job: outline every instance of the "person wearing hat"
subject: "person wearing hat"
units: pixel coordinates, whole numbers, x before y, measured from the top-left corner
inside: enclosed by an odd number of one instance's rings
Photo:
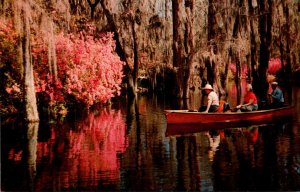
[[[212,86],[210,84],[206,84],[204,88],[202,88],[207,96],[208,100],[207,101],[207,105],[205,106],[201,106],[199,110],[201,112],[206,112],[204,113],[212,112],[216,112],[218,110],[219,104],[219,100],[218,96],[213,90]]]
[[[237,106],[236,107],[238,111],[242,111],[244,112],[249,111],[253,111],[258,109],[257,98],[253,91],[252,85],[251,84],[247,84],[246,87],[246,93],[244,97],[244,103]]]
[[[271,85],[273,91],[272,92],[268,94],[272,99],[271,107],[274,108],[282,107],[284,103],[284,99],[282,90],[278,87],[278,83],[276,82],[272,82]]]

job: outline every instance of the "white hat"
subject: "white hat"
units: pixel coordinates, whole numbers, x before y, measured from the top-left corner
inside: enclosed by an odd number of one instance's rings
[[[206,84],[204,88],[201,89],[204,89],[213,90],[212,86],[210,84]]]
[[[278,85],[278,83],[274,81],[273,83],[272,81],[272,85]]]

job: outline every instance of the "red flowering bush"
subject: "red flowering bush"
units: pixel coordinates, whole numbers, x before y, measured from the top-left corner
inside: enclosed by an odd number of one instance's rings
[[[89,31],[81,31],[78,35],[70,34],[66,35],[62,33],[58,34],[55,38],[57,71],[57,78],[52,74],[50,72],[48,64],[48,47],[43,43],[36,43],[36,47],[33,50],[36,90],[38,92],[43,92],[49,97],[50,103],[65,101],[65,97],[68,95],[72,95],[79,101],[83,103],[88,107],[96,103],[104,103],[116,95],[120,94],[120,86],[123,75],[122,69],[123,65],[118,55],[114,54],[115,44],[112,33],[101,34],[97,37],[91,34],[94,32],[94,28],[90,26]]]
[[[16,77],[15,75],[17,75],[17,70],[21,67],[17,66],[16,60],[16,56],[15,56],[17,52],[15,48],[15,46],[17,42],[16,34],[13,29],[12,23],[8,21],[1,19],[0,20],[0,65],[1,77],[2,77],[6,79],[6,80],[11,78],[11,74],[8,72],[15,73],[13,76]],[[15,82],[6,82],[9,84],[1,88],[7,88],[7,86],[11,87],[14,83]],[[1,83],[3,83],[3,79],[1,78]]]
[[[278,58],[271,58],[269,61],[268,72],[269,74],[276,75],[276,74],[282,67],[282,63],[280,59]],[[286,65],[286,62],[284,62],[284,65]]]
[[[276,74],[282,67],[281,60],[278,58],[272,58],[269,60],[268,69],[268,73],[272,75],[276,75]],[[243,64],[241,67],[241,73],[242,77],[246,77],[248,72],[248,69],[246,64]],[[229,68],[233,75],[237,74],[236,73],[236,65],[235,63],[231,63],[229,66]],[[284,65],[286,65],[286,62],[284,62]]]
[[[241,67],[241,77],[246,78],[248,74],[248,68],[246,64],[242,64]],[[233,75],[235,76],[236,72],[236,65],[235,63],[231,63],[229,66],[229,68]]]
[[[53,106],[66,106],[69,98],[72,98],[72,102],[77,102],[89,107],[96,103],[105,103],[111,98],[120,94],[120,87],[123,75],[123,63],[115,52],[115,42],[113,39],[113,33],[96,34],[94,26],[88,25],[83,30],[74,34],[66,34],[62,33],[56,34],[51,34],[48,32],[37,31],[32,28],[31,41],[31,46],[34,75],[34,79],[36,91],[39,95],[39,103],[46,104]],[[17,102],[19,107],[22,100],[21,79],[21,65],[17,61],[17,45],[18,36],[10,22],[0,19],[0,83],[1,87],[0,90],[1,94],[0,101],[1,111],[5,111],[3,106],[8,106],[8,102],[13,105]]]
[[[17,40],[17,36],[14,31],[13,26],[11,22],[2,18],[0,20],[0,114],[5,113],[14,113],[18,111],[17,107],[20,107],[17,102],[22,100],[22,96],[19,82],[21,77],[20,74],[20,67],[17,63],[17,59],[16,56],[17,52],[16,48]]]

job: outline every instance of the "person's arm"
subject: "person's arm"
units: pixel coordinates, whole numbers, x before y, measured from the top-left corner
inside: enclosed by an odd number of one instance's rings
[[[252,105],[254,101],[254,99],[250,99],[248,103],[241,105],[244,106]]]
[[[210,107],[212,103],[212,100],[209,96],[207,107],[205,113],[208,113]]]
[[[238,105],[236,108],[238,109],[244,106],[252,105],[254,101],[254,99],[250,99],[248,103]]]

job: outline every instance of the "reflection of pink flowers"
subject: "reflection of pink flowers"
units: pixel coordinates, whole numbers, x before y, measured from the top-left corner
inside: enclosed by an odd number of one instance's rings
[[[61,133],[56,130],[52,132],[52,138],[47,142],[38,142],[37,159],[37,163],[49,158],[50,165],[54,159],[53,157],[58,156],[63,158],[62,164],[59,171],[63,173],[63,180],[60,181],[64,189],[67,189],[74,185],[81,183],[81,187],[87,187],[98,186],[98,181],[110,183],[119,182],[120,172],[120,160],[118,159],[118,155],[124,152],[128,146],[125,122],[121,111],[117,110],[102,110],[98,114],[90,113],[86,120],[79,122],[73,129],[69,130],[67,134],[63,133],[64,137],[62,138]],[[47,174],[50,174],[46,171],[44,176],[41,176],[38,184],[41,190],[47,183],[51,183],[50,179]],[[91,182],[85,182],[87,178]],[[68,140],[68,144],[66,144],[65,140]],[[58,145],[53,145],[54,142]]]
[[[8,157],[9,160],[14,160],[15,162],[20,161],[22,160],[23,152],[22,150],[16,151],[15,150],[13,147],[12,149],[10,149]]]
[[[87,119],[87,121],[83,122],[78,125],[82,129],[78,132],[72,132],[70,139],[70,144],[69,155],[73,156],[77,154],[79,158],[78,162],[83,169],[77,170],[74,174],[75,175],[79,174],[76,172],[79,171],[80,174],[86,175],[90,175],[90,169],[99,172],[97,173],[105,172],[109,171],[111,173],[107,175],[99,175],[100,178],[103,177],[102,179],[117,180],[119,179],[119,165],[117,155],[119,153],[123,153],[128,145],[125,133],[125,123],[122,116],[121,112],[113,110],[109,111],[103,110],[105,111],[101,111],[99,115],[94,115],[92,112]]]
[[[249,143],[254,143],[252,144],[256,143],[256,142],[258,139],[259,134],[258,129],[259,128],[254,128],[250,130],[247,129],[245,132],[245,134],[247,138]]]

